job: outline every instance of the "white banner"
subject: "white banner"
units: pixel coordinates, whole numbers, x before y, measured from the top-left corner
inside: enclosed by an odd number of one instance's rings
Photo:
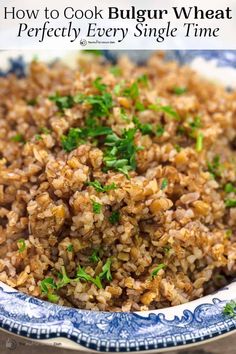
[[[131,1],[121,0],[117,1],[103,0],[91,0],[85,1],[79,0],[46,0],[9,0],[0,2],[0,49],[130,49],[218,49],[236,49],[235,35],[236,31],[236,0],[196,0],[135,0]]]

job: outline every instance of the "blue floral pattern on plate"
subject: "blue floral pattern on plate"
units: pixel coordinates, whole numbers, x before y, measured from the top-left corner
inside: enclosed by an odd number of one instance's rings
[[[202,341],[236,330],[236,318],[224,316],[223,311],[226,301],[221,299],[221,294],[229,292],[229,287],[208,298],[207,303],[203,300],[197,300],[193,310],[188,309],[188,304],[180,306],[183,308],[181,315],[166,315],[166,310],[152,311],[141,313],[116,313],[85,311],[72,308],[63,307],[43,301],[13,290],[6,285],[0,284],[0,326],[9,331],[35,339],[42,339],[62,337],[70,339],[82,346],[99,351],[115,351],[124,352],[168,348]]]
[[[95,312],[63,307],[40,300],[14,290],[0,282],[0,327],[17,334],[39,340],[51,338],[56,338],[62,342],[63,338],[67,338],[78,344],[78,348],[85,347],[91,350],[117,352],[139,351],[171,348],[201,342],[221,335],[236,330],[236,318],[223,315],[223,309],[227,301],[235,298],[236,288],[236,282],[223,289],[211,295],[186,304],[171,308],[146,312],[134,313],[117,313]],[[218,66],[228,66],[236,68],[236,51],[172,51],[167,53],[168,58],[175,59],[182,63],[188,62],[200,56],[208,60],[215,59]],[[9,68],[4,71],[0,71],[0,77],[13,73],[22,78],[26,73],[26,65],[22,56],[16,59],[10,59]],[[117,53],[106,51],[105,56],[109,59],[115,60]],[[144,57],[148,54],[143,51]],[[137,53],[141,56],[141,52]]]

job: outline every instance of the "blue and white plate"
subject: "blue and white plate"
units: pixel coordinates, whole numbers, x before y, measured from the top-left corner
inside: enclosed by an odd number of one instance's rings
[[[134,313],[117,313],[95,312],[63,307],[40,300],[21,293],[0,282],[0,327],[13,333],[39,341],[45,344],[56,344],[66,348],[75,349],[82,352],[100,351],[105,352],[156,351],[170,350],[177,347],[185,347],[213,340],[236,331],[236,316],[231,317],[223,314],[223,309],[228,302],[236,299],[236,280],[226,287],[210,295],[186,304],[159,310]],[[236,88],[236,52],[230,51],[174,51],[168,53],[168,57],[182,62],[188,62],[197,70],[212,80],[220,81],[230,88]],[[28,52],[19,59],[19,52],[1,52],[0,57],[0,76],[15,72],[20,76],[25,75],[25,62],[32,58],[32,53]],[[39,57],[45,60],[50,60],[61,55],[50,52],[39,52]],[[144,59],[149,53],[137,51],[131,53],[135,58]],[[108,58],[114,60],[119,52],[105,52]],[[72,63],[75,55],[71,53],[65,57]],[[5,60],[11,58],[10,64]]]

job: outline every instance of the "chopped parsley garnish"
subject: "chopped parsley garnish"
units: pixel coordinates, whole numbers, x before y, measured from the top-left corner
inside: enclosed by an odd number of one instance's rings
[[[236,193],[236,189],[233,185],[232,183],[227,183],[224,187],[224,191],[227,193],[233,193],[231,192]]]
[[[103,205],[97,202],[92,200],[92,204],[93,212],[96,214],[100,214],[101,212],[102,206]]]
[[[117,66],[112,66],[109,71],[111,72],[109,73],[111,73],[116,77],[117,77],[121,76],[122,72],[121,69]]]
[[[15,136],[11,137],[11,141],[15,142],[24,143],[25,143],[25,140],[22,134],[16,134]]]
[[[96,263],[100,261],[99,252],[101,250],[97,249],[94,249],[92,254],[89,258],[89,259],[92,263]]]
[[[225,231],[225,234],[226,238],[230,239],[233,233],[232,229],[229,229]]]
[[[120,115],[123,120],[127,122],[130,122],[130,118],[129,117],[125,111],[125,109],[124,108],[120,108]]]
[[[231,317],[234,317],[236,314],[235,309],[236,311],[236,301],[232,300],[230,302],[226,304],[223,310],[223,314]]]
[[[108,116],[113,105],[112,98],[111,94],[107,92],[104,92],[100,95],[94,95],[86,96],[79,94],[74,97],[75,104],[76,103],[87,103],[91,106],[91,110],[89,114],[90,117],[106,117]]]
[[[56,284],[53,278],[49,277],[47,278],[46,278],[40,282],[40,288],[42,293],[47,294],[52,290],[56,290],[57,288]]]
[[[198,133],[196,141],[196,150],[197,152],[201,152],[203,148],[203,141],[204,137],[203,133],[199,132],[201,133]]]
[[[184,127],[182,126],[178,126],[177,129],[177,134],[180,135],[184,135],[186,131]]]
[[[49,99],[56,104],[56,105],[60,111],[65,111],[63,110],[71,108],[73,107],[75,103],[73,97],[71,95],[63,96],[62,96],[58,93],[54,94],[56,95],[49,96]]]
[[[43,134],[48,135],[52,132],[47,128],[45,127],[41,127],[40,130],[40,132],[41,134],[36,134],[35,136],[35,140],[38,141],[42,140],[42,136],[40,135]]]
[[[136,110],[141,112],[145,110],[146,109],[143,103],[139,101],[138,100],[135,104],[135,108]]]
[[[102,272],[99,274],[99,278],[103,280],[103,279],[108,281],[112,281],[111,268],[111,262],[112,264],[111,258],[108,258],[102,268]]]
[[[54,303],[58,302],[59,298],[59,296],[55,294],[49,293],[47,295],[49,301],[53,303]]]
[[[193,121],[189,123],[189,126],[193,129],[200,128],[201,126],[201,118],[199,116],[195,116]]]
[[[145,74],[142,75],[137,78],[137,83],[143,84],[145,86],[149,85],[148,84],[148,76]]]
[[[122,85],[121,84],[117,84],[115,85],[113,90],[115,95],[117,96],[120,95]]]
[[[75,149],[81,144],[85,143],[86,139],[90,137],[96,137],[109,134],[112,132],[111,128],[107,127],[99,126],[94,126],[94,128],[87,127],[85,128],[70,128],[70,129],[67,136],[63,135],[61,139],[62,146],[65,151],[69,152]]]
[[[187,88],[185,87],[177,87],[177,86],[173,88],[173,92],[177,95],[181,95],[187,92]]]
[[[175,150],[179,153],[181,150],[181,146],[177,144],[174,145]]]
[[[107,86],[101,82],[102,80],[101,76],[100,78],[99,76],[98,79],[97,77],[93,83],[93,85],[98,91],[103,92],[106,90]]]
[[[111,190],[113,190],[117,188],[116,184],[114,182],[108,185],[102,186],[100,182],[96,180],[94,181],[86,183],[90,186],[94,187],[97,192],[107,192]]]
[[[96,285],[100,290],[102,287],[101,281],[99,276],[97,276],[94,278],[88,274],[87,274],[83,268],[79,266],[76,273],[76,277],[77,279],[81,279],[92,283]]]
[[[168,179],[166,178],[164,178],[161,184],[161,189],[164,190],[168,185]]]
[[[39,141],[43,139],[41,135],[40,134],[36,134],[35,136],[35,140],[38,141]]]
[[[54,280],[55,279],[48,277],[50,278],[46,278],[40,282],[40,285],[41,293],[46,294],[49,301],[54,303],[58,302],[59,298],[59,296],[54,293],[54,292],[57,288],[56,284]]]
[[[180,118],[179,114],[176,111],[173,107],[169,105],[163,106],[162,106],[158,104],[150,104],[148,107],[148,109],[158,112],[162,112],[166,114],[170,117],[176,119],[174,120],[179,120]]]
[[[221,156],[217,155],[212,159],[214,160],[210,163],[209,161],[207,164],[208,170],[214,178],[217,177],[219,177],[221,175],[220,168],[220,157]]]
[[[153,133],[152,126],[151,124],[145,123],[144,124],[140,122],[140,120],[136,117],[134,117],[133,120],[133,122],[137,128],[138,129],[142,132],[143,135],[151,134]]]
[[[164,134],[165,130],[164,126],[162,124],[158,124],[156,129],[156,133],[157,137],[160,137]]]
[[[160,106],[160,110],[165,113],[169,116],[175,119],[175,120],[179,120],[179,118],[180,118],[178,113],[176,111],[172,106]]]
[[[118,211],[113,211],[109,217],[109,220],[112,225],[114,225],[118,223],[119,223],[120,217],[120,212]]]
[[[73,244],[69,244],[66,249],[67,249],[68,252],[73,252],[74,249]]]
[[[199,116],[195,116],[197,117],[194,117],[193,121],[190,122],[189,125],[190,128],[189,135],[191,138],[195,138],[196,136],[196,130],[200,128],[201,128],[201,120]]]
[[[62,96],[57,93],[53,96],[50,96],[49,99],[55,103],[60,111],[62,112],[66,109],[71,108],[76,104],[87,103],[91,106],[91,110],[89,114],[90,117],[99,117],[108,116],[113,105],[112,98],[111,94],[105,91],[106,89],[106,85],[101,83],[101,78],[97,78],[93,84],[101,93],[100,95],[94,95],[86,96],[82,94],[78,94],[74,96],[69,95],[67,96]]]
[[[101,50],[93,50],[95,49],[91,50],[93,49],[89,50],[90,49],[86,50],[83,50],[83,53],[87,54],[91,54],[95,56],[103,56],[103,51]]]
[[[168,255],[169,251],[170,253],[171,247],[172,246],[167,246],[163,247],[163,249],[164,253]]]
[[[61,273],[58,273],[59,280],[57,284],[56,285],[57,289],[59,289],[70,283],[72,279],[71,279],[68,277],[64,266],[61,269]]]
[[[225,206],[228,208],[236,207],[236,199],[226,199],[225,202]]]
[[[131,86],[127,87],[123,90],[123,95],[127,97],[129,97],[134,100],[138,98],[139,94],[139,90],[137,82],[134,82]]]
[[[114,132],[106,136],[105,143],[107,147],[104,158],[104,162],[107,170],[112,169],[120,172],[124,174],[128,177],[128,172],[131,170],[135,170],[136,166],[136,152],[140,150],[140,147],[136,146],[134,142],[135,134],[137,130],[136,128],[131,128],[124,131],[121,137],[118,137]]]
[[[40,130],[41,133],[47,135],[51,133],[51,131],[46,127],[41,127]]]
[[[17,239],[17,244],[19,253],[22,253],[26,248],[26,244],[24,239],[19,239],[18,241]]]
[[[34,99],[31,99],[27,101],[27,105],[32,106],[34,106],[38,103],[37,98],[32,98]]]
[[[82,132],[80,128],[70,128],[69,132],[67,136],[62,136],[61,140],[62,146],[65,151],[69,152],[77,148],[78,145],[83,143],[82,134]]]
[[[102,284],[101,280],[105,280],[110,281],[112,280],[111,269],[111,260],[109,257],[104,265],[103,265],[101,273],[97,277],[93,277],[86,272],[83,267],[79,266],[77,269],[75,278],[71,279],[67,276],[66,271],[64,265],[61,271],[58,275],[58,280],[57,282],[51,277],[45,279],[40,282],[40,286],[41,292],[47,296],[49,301],[56,302],[59,300],[59,296],[55,294],[55,290],[56,291],[70,283],[82,280],[90,282],[96,285],[100,289],[102,288]],[[90,260],[97,263],[100,259],[98,255],[99,250],[90,257]]]
[[[156,277],[160,270],[166,268],[166,265],[164,264],[160,264],[152,271],[151,276],[152,279]]]

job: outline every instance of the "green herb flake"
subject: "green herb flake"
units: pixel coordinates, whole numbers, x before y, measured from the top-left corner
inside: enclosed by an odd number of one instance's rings
[[[235,311],[236,309],[236,301],[232,300],[224,306],[223,313],[224,315],[232,317],[235,317],[236,313]]]
[[[117,66],[112,66],[109,71],[111,72],[109,73],[111,73],[116,77],[117,77],[121,76],[122,72],[121,69]]]
[[[83,268],[79,266],[77,270],[77,271],[76,275],[77,279],[82,279],[82,280],[90,282],[94,284],[100,289],[102,288],[102,284],[100,278],[97,276],[94,278],[88,274],[87,274]]]
[[[47,294],[48,294],[49,291],[54,290],[57,288],[56,284],[53,278],[47,277],[49,278],[46,278],[40,282],[40,289],[42,293]]]
[[[181,150],[182,149],[180,145],[176,144],[174,146],[175,150],[179,153]]]
[[[107,87],[106,85],[102,83],[102,79],[103,78],[99,77],[98,78],[97,77],[93,83],[93,85],[98,91],[103,92],[105,91]]]
[[[108,258],[102,268],[102,272],[99,274],[99,278],[103,280],[103,279],[108,281],[112,281],[111,268],[112,261],[111,258]]]
[[[40,134],[36,134],[35,137],[35,141],[39,141],[43,139],[41,135]]]
[[[93,263],[98,263],[100,261],[99,252],[101,250],[97,249],[94,249],[91,256],[89,257],[89,261],[91,261]]]
[[[25,140],[22,134],[18,134],[14,135],[12,138],[11,136],[11,141],[14,142],[25,143]]]
[[[209,173],[210,172],[213,177],[214,178],[219,177],[221,175],[220,166],[221,166],[220,163],[220,157],[221,156],[217,155],[213,158],[212,162],[208,162],[207,165]]]
[[[182,126],[178,126],[177,130],[177,134],[180,135],[184,135],[186,133],[186,129]]]
[[[107,135],[105,142],[105,145],[108,147],[105,153],[104,157],[105,169],[107,170],[112,169],[120,172],[126,175],[127,178],[129,178],[128,172],[131,170],[135,170],[136,166],[136,152],[140,150],[140,147],[136,146],[134,140],[137,128],[132,128],[123,131],[121,138],[114,133]]]
[[[102,206],[103,205],[97,202],[92,200],[92,206],[94,214],[100,214],[101,212]]]
[[[89,50],[83,50],[83,53],[86,54],[91,54],[95,56],[103,56],[103,52],[102,50],[98,50],[90,49],[91,50],[87,49]]]
[[[171,106],[170,105],[162,106],[158,104],[152,104],[147,107],[147,108],[154,111],[158,112],[162,112],[169,116],[170,118],[174,118],[175,120],[179,120],[180,118],[180,117],[176,110]]]
[[[120,95],[121,91],[121,84],[117,84],[115,85],[113,90],[115,95],[118,96]]]
[[[51,134],[51,131],[46,127],[41,127],[40,130],[41,133],[47,135]]]
[[[100,182],[96,180],[94,181],[86,183],[88,184],[88,185],[93,187],[97,192],[104,192],[102,193],[107,192],[113,190],[115,190],[117,187],[115,183],[114,182],[108,185],[102,186]]]
[[[38,103],[37,98],[32,98],[34,99],[30,99],[27,101],[27,105],[30,106],[34,106]]]
[[[138,98],[139,94],[139,90],[137,82],[135,82],[130,86],[128,87],[123,90],[123,95],[130,98],[134,100]]]
[[[231,208],[236,207],[236,199],[226,199],[225,201],[225,205],[227,208]]]
[[[173,92],[177,95],[181,95],[186,93],[187,92],[187,88],[185,87],[177,87],[177,86],[173,88]]]
[[[225,231],[225,237],[228,239],[230,239],[233,233],[232,229],[229,229]]]
[[[190,127],[194,129],[199,128],[201,128],[201,118],[199,116],[195,116],[193,120],[193,122],[192,120],[189,124]]]
[[[216,274],[215,279],[216,281],[220,281],[225,280],[225,277],[221,274]]]
[[[164,178],[161,184],[161,189],[164,190],[168,185],[168,179],[166,178]]]
[[[144,124],[140,122],[140,120],[136,117],[133,118],[133,123],[135,124],[136,128],[140,130],[143,135],[153,134],[151,133],[153,133],[152,126],[151,124],[145,123]]]
[[[50,100],[55,103],[59,110],[63,112],[66,109],[72,108],[73,107],[75,103],[73,97],[71,95],[63,96],[62,96],[58,93],[54,94],[56,95],[49,96],[49,100]]]
[[[224,187],[224,191],[227,193],[233,193],[231,192],[236,193],[236,189],[233,185],[232,183],[227,183]]]
[[[124,108],[120,108],[120,115],[123,120],[129,123],[130,122],[130,118],[129,117],[125,111],[125,109]]]
[[[165,129],[163,125],[162,124],[158,124],[156,129],[156,133],[157,137],[159,137],[163,136],[163,135],[165,131]]]
[[[161,105],[160,110],[165,113],[172,118],[176,119],[174,120],[178,120],[180,119],[179,115],[176,111],[172,106],[162,106]]]
[[[106,92],[102,92],[102,94],[100,95],[94,95],[86,96],[79,94],[74,97],[74,102],[77,103],[83,103],[83,102],[87,103],[91,105],[91,109],[90,114],[89,112],[90,117],[107,117],[110,113],[110,109],[112,108],[113,104],[112,97],[110,93]]]
[[[162,248],[164,249],[163,250],[166,255],[168,255],[171,249],[171,246],[166,246]]]
[[[68,152],[69,152],[75,149],[81,144],[84,142],[82,133],[81,129],[77,128],[70,128],[69,132],[67,136],[63,135],[61,139],[61,143],[64,150]]]
[[[149,82],[148,77],[146,74],[144,74],[140,76],[137,78],[137,83],[139,83],[145,86],[148,86],[148,80]]]
[[[144,112],[146,108],[145,107],[143,103],[139,101],[138,100],[135,104],[135,108],[136,110],[142,112],[143,110]]]
[[[24,239],[19,239],[18,241],[17,239],[17,244],[19,253],[25,252],[24,251],[26,248],[26,244]]]
[[[58,295],[50,293],[48,293],[47,296],[48,300],[53,303],[57,303],[58,302],[60,297]]]
[[[198,133],[196,143],[196,147],[195,147],[197,152],[201,152],[203,148],[203,143],[204,137],[203,133],[199,132],[201,133]]]
[[[61,269],[61,273],[58,273],[59,280],[57,284],[56,285],[57,289],[59,289],[65,286],[71,282],[73,280],[68,277],[64,266]]]
[[[109,134],[112,132],[111,128],[102,126],[94,126],[94,128],[89,128],[91,127],[85,128],[70,128],[70,129],[67,136],[63,135],[61,139],[62,146],[65,151],[69,152],[77,148],[79,145],[84,144],[89,137],[93,138],[96,137]]]
[[[113,211],[109,217],[109,220],[112,225],[114,225],[118,223],[119,223],[120,217],[120,212],[118,211]]]
[[[166,265],[164,264],[160,264],[152,271],[151,276],[151,278],[154,279],[156,277],[160,270],[166,268]]]
[[[68,252],[73,252],[74,249],[73,244],[69,244],[66,249]]]

